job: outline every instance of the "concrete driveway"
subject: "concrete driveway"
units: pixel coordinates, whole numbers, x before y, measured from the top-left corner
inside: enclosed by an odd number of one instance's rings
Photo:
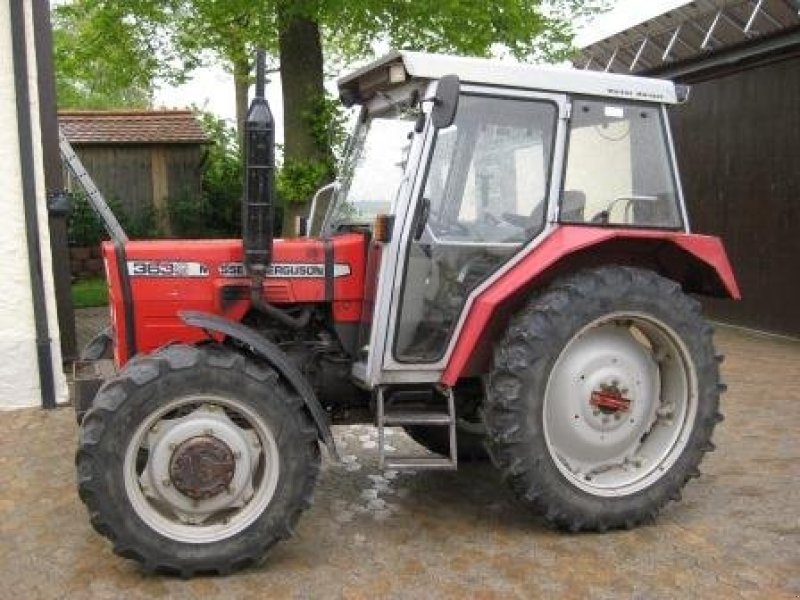
[[[464,466],[456,473],[379,473],[373,453],[375,433],[371,427],[336,428],[347,462],[339,466],[326,462],[313,508],[302,517],[294,539],[276,546],[262,565],[226,578],[202,578],[188,581],[143,575],[132,562],[113,556],[108,542],[94,533],[75,491],[73,460],[77,430],[71,410],[0,412],[0,598],[272,598],[529,598],[551,596],[562,598],[676,598],[799,598],[800,590],[800,344],[721,329],[716,343],[728,357],[722,368],[730,389],[724,400],[725,421],[716,430],[717,451],[703,463],[703,477],[688,484],[680,504],[671,504],[655,523],[629,532],[569,535],[547,529],[539,519],[519,509],[490,465]],[[390,443],[400,449],[413,443],[398,431]]]

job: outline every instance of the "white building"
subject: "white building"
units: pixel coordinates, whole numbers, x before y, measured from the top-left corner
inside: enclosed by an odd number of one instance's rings
[[[0,304],[0,409],[31,406],[50,406],[67,400],[67,387],[62,367],[45,189],[37,71],[37,54],[34,42],[34,9],[32,0],[2,0],[0,4],[0,134],[0,209],[2,228],[0,235],[0,278],[2,293]]]

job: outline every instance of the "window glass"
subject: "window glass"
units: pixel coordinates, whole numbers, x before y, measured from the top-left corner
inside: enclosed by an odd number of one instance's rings
[[[680,226],[676,189],[671,166],[660,106],[618,102],[607,99],[575,99],[573,104],[565,181],[561,207],[561,220],[565,222],[672,228]]]
[[[457,118],[453,126],[439,132],[423,195],[431,205],[427,235],[439,240],[486,242],[524,242],[542,227],[556,107],[547,103],[494,98],[490,101],[476,97],[465,96],[461,99]]]
[[[440,358],[447,346],[453,328],[471,291],[519,250],[521,245],[543,229],[557,108],[550,102],[478,96],[462,96],[453,126],[438,132],[422,195],[417,204],[407,262],[395,344],[395,358],[407,362],[431,362]]]
[[[357,129],[350,153],[343,163],[340,176],[341,186],[334,198],[330,216],[324,228],[324,233],[330,235],[349,225],[370,225],[378,213],[390,213],[391,204],[401,181],[411,144],[410,136],[414,125],[415,113],[409,112],[379,117],[371,117]]]

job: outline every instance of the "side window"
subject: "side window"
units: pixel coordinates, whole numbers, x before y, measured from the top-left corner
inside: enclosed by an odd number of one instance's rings
[[[565,180],[561,206],[561,218],[563,222],[619,225],[645,227],[677,228],[681,225],[678,207],[678,201],[660,106],[650,104],[618,102],[608,99],[574,99]]]
[[[423,195],[430,203],[429,234],[437,240],[511,243],[529,240],[543,225],[556,107],[550,103],[466,96],[461,99],[457,118],[453,126],[439,132]]]

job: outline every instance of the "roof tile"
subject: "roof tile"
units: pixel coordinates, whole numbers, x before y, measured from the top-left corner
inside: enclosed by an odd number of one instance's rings
[[[154,110],[150,111],[61,111],[58,116],[61,127],[70,143],[77,145],[88,144],[175,144],[206,143],[210,141],[198,119],[188,110]]]

